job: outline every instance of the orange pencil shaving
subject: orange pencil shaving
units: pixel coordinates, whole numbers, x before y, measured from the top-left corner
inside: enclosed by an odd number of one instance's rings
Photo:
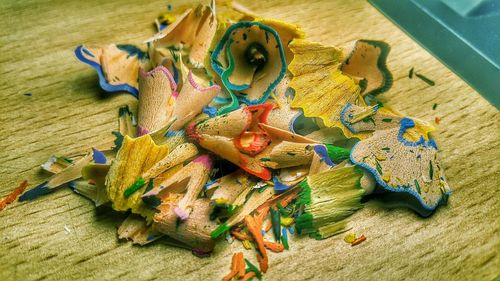
[[[245,268],[245,264],[242,251],[236,254],[238,254],[237,263],[238,261],[237,268],[237,274],[238,278],[240,278],[244,277],[246,269]]]
[[[264,246],[271,251],[277,253],[283,252],[284,250],[285,249],[283,244],[273,242],[265,241],[264,242]]]
[[[285,207],[294,199],[295,199],[299,191],[300,190],[296,188],[292,188],[287,191],[277,196],[274,196],[268,200],[258,208],[257,208],[256,212],[259,212],[266,208],[277,205],[277,201],[278,202],[284,207]]]
[[[234,231],[231,231],[231,235],[235,237],[237,239],[241,241],[247,241],[245,240],[252,241],[253,239],[253,238],[247,234],[236,230],[232,230]]]
[[[15,201],[19,195],[21,195],[24,191],[28,185],[28,181],[26,180],[24,180],[21,184],[8,195],[2,200],[0,202],[0,211],[4,209],[7,205]]]
[[[245,223],[255,240],[257,248],[259,252],[257,256],[258,262],[259,262],[260,270],[264,273],[267,271],[268,267],[268,258],[267,253],[265,248],[261,230],[261,226],[257,224],[257,223],[253,217],[249,215],[246,215],[244,221]]]
[[[361,235],[361,236],[354,240],[351,244],[351,246],[354,246],[359,244],[366,240],[366,237],[363,235]]]
[[[245,281],[250,279],[256,276],[257,275],[253,272],[250,272],[246,273],[240,281]]]
[[[272,223],[270,222],[269,221],[266,225],[265,230],[265,232],[268,232],[272,227]]]
[[[239,253],[235,253],[232,258],[231,269],[230,273],[223,278],[222,280],[224,281],[228,281],[232,279],[238,272],[237,265],[238,267],[238,257]]]
[[[230,273],[223,278],[223,281],[228,281],[234,278],[238,279],[242,278],[246,275],[245,272],[245,264],[242,252],[238,252],[233,255],[232,260],[231,269]]]

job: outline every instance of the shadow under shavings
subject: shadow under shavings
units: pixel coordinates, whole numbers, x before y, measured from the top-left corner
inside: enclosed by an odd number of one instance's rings
[[[419,201],[413,196],[407,193],[403,192],[396,193],[394,192],[388,192],[380,189],[376,189],[374,193],[368,195],[363,197],[362,203],[370,202],[372,205],[372,207],[380,208],[382,210],[391,210],[396,209],[404,212],[408,215],[413,215],[422,218],[427,218],[432,216],[436,214],[441,208],[437,208],[432,211],[426,209],[422,207]],[[443,205],[446,206],[446,203]]]
[[[99,85],[99,80],[98,76],[94,73],[90,73],[84,72],[86,73],[79,73],[75,75],[69,79],[70,86],[72,90],[71,92],[75,95],[83,96],[87,97],[92,94],[95,97],[100,101],[109,100],[116,96],[120,94],[119,92],[115,93],[110,93],[103,90]],[[126,94],[125,92],[121,94]]]

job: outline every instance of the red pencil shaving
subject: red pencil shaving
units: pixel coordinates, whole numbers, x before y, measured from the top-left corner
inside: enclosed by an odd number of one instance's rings
[[[2,200],[0,202],[0,211],[1,211],[9,204],[10,204],[16,200],[24,191],[28,185],[28,181],[26,180],[24,180],[20,185]]]
[[[361,236],[355,239],[351,244],[351,246],[355,246],[361,243],[366,240],[366,237],[363,235],[361,235]]]

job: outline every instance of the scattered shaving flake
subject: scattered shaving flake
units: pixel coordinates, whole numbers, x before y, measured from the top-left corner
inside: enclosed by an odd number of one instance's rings
[[[414,68],[412,67],[409,72],[408,76],[411,80],[413,78],[414,70]]]
[[[242,252],[238,252],[234,254],[233,255],[231,265],[231,271],[221,280],[226,281],[233,280],[233,276],[235,279],[240,279],[245,273],[245,268],[243,254]]]
[[[434,86],[435,84],[435,82],[427,77],[421,74],[417,73],[415,73],[415,76],[419,78],[426,83],[431,86]]]
[[[346,137],[353,137],[354,136],[364,138],[363,134],[359,135],[355,135],[342,124],[340,118],[340,114],[344,106],[348,103],[363,106],[366,104],[360,94],[360,88],[351,77],[343,74],[340,68],[343,59],[343,55],[341,50],[334,47],[324,46],[318,43],[311,42],[304,40],[293,40],[289,45],[294,55],[294,57],[288,68],[294,76],[290,84],[291,87],[295,89],[295,95],[291,107],[303,109],[305,117],[317,117],[321,119],[327,127],[337,127],[341,129]],[[310,85],[313,81],[314,86]]]
[[[70,228],[66,225],[65,224],[64,229],[66,234],[70,234],[71,232]]]
[[[92,148],[93,154],[92,153],[93,161],[97,164],[106,164],[107,160],[107,159],[104,153],[94,148]]]
[[[355,238],[357,238],[355,233],[350,233],[346,235],[345,234],[344,240],[346,243],[351,244],[357,239]]]
[[[361,235],[361,236],[357,238],[353,241],[352,240],[351,246],[355,246],[360,244],[361,243],[366,240],[366,237],[363,235]]]
[[[24,191],[28,185],[28,181],[26,180],[24,180],[20,185],[9,194],[0,201],[0,211],[1,211],[6,208],[7,205],[10,204],[16,200],[18,196],[20,196]]]

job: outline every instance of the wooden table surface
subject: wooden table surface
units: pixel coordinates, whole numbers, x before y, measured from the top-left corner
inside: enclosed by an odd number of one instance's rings
[[[423,219],[408,210],[401,209],[389,210],[369,201],[364,209],[354,215],[350,224],[355,232],[367,236],[367,241],[356,247],[348,246],[340,236],[320,241],[307,238],[293,239],[290,250],[280,254],[271,254],[269,271],[265,276],[265,280],[402,280],[491,280],[500,273],[500,203],[500,143],[499,112],[454,74],[385,18],[365,1],[341,1],[268,0],[242,2],[258,14],[301,24],[309,39],[327,44],[340,45],[359,38],[383,40],[392,45],[388,65],[394,76],[394,87],[379,97],[382,101],[411,116],[432,122],[436,116],[441,118],[436,136],[449,183],[454,191],[447,206],[440,208],[431,218]],[[47,0],[30,1],[2,0],[0,4],[0,102],[0,199],[26,178],[33,185],[48,177],[38,167],[53,154],[68,154],[113,138],[110,132],[116,129],[117,108],[125,103],[135,106],[136,101],[128,94],[105,95],[99,88],[95,71],[74,59],[73,50],[79,44],[129,43],[140,42],[153,33],[152,20],[166,8],[167,1],[87,1]],[[105,208],[96,210],[91,202],[65,188],[33,202],[12,204],[0,213],[0,280],[86,280],[90,279],[107,280],[217,280],[228,272],[232,253],[243,248],[240,243],[219,243],[212,258],[195,258],[189,251],[172,247],[160,242],[142,248],[116,239],[115,228],[124,217]],[[408,79],[408,71],[412,68],[436,81],[436,85],[432,87],[418,79]],[[254,251],[246,251],[245,255],[254,258]],[[174,6],[182,1],[172,1]]]

